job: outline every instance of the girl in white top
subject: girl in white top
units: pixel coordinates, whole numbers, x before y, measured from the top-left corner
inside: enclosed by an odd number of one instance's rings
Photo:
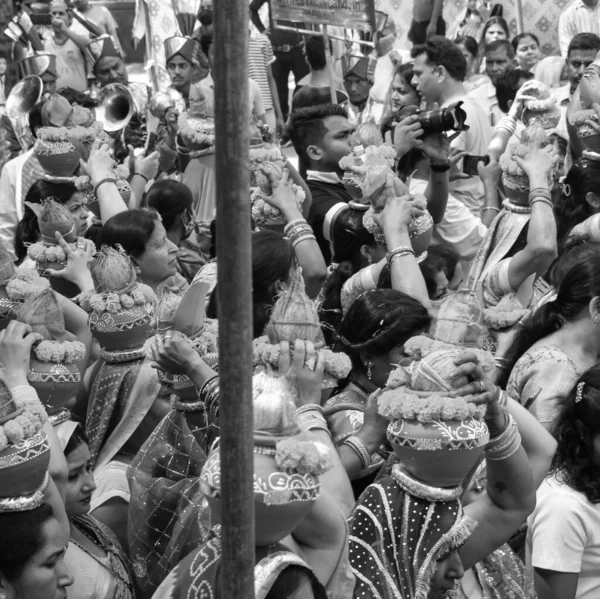
[[[597,599],[600,595],[600,365],[595,365],[583,374],[563,403],[554,424],[553,433],[558,442],[558,446],[550,473],[537,492],[537,505],[529,520],[527,551],[527,560],[535,569],[538,596],[554,599]]]

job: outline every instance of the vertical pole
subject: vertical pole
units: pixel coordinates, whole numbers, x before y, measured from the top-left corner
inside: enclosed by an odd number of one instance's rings
[[[519,34],[524,33],[525,29],[524,26],[524,22],[523,9],[522,0],[516,0],[516,9],[517,17],[516,15],[517,27],[517,33]]]
[[[334,73],[332,55],[331,56],[330,40],[328,34],[327,24],[322,26],[322,35],[324,43],[326,59],[329,77],[330,89],[331,101],[333,104],[337,104],[337,95],[335,87],[335,80]]]
[[[251,221],[250,217],[249,122],[248,51],[249,17],[248,0],[219,0],[213,3],[215,22],[215,62],[213,70],[215,89],[217,228],[220,388],[222,567],[222,596],[228,599],[254,599],[254,524],[253,467],[252,365]]]

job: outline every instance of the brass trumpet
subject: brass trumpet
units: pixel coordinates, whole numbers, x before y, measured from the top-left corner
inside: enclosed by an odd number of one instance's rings
[[[104,130],[108,133],[122,130],[126,127],[136,111],[133,96],[126,86],[118,83],[113,83],[102,88],[97,97],[99,105],[96,109],[96,119],[103,123]]]
[[[42,99],[43,89],[43,83],[40,77],[33,75],[24,78],[13,87],[6,101],[6,114],[13,119],[17,119],[26,116],[38,102]]]

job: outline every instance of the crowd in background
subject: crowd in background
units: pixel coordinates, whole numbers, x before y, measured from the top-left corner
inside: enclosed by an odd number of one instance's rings
[[[596,599],[600,594],[600,73],[600,8],[598,0],[574,0],[559,19],[560,55],[543,57],[535,30],[511,36],[502,4],[468,0],[455,23],[445,22],[443,0],[415,0],[407,48],[398,44],[395,22],[383,15],[372,34],[329,27],[330,38],[311,28],[278,28],[266,15],[267,0],[249,3],[248,93],[250,187],[245,198],[252,215],[252,260],[255,596],[261,599]],[[219,342],[220,281],[216,237],[218,180],[215,170],[215,29],[210,5],[190,16],[155,0],[138,2],[132,38],[146,40],[147,78],[134,78],[121,44],[126,33],[101,3],[55,1],[20,13],[10,22],[11,54],[0,61],[0,599],[222,599],[220,401]],[[20,78],[9,80],[15,62]]]

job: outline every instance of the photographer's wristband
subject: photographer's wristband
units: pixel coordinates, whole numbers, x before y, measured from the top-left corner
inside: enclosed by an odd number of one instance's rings
[[[445,173],[449,171],[451,167],[449,162],[448,162],[444,164],[431,164],[431,170],[436,173]]]

